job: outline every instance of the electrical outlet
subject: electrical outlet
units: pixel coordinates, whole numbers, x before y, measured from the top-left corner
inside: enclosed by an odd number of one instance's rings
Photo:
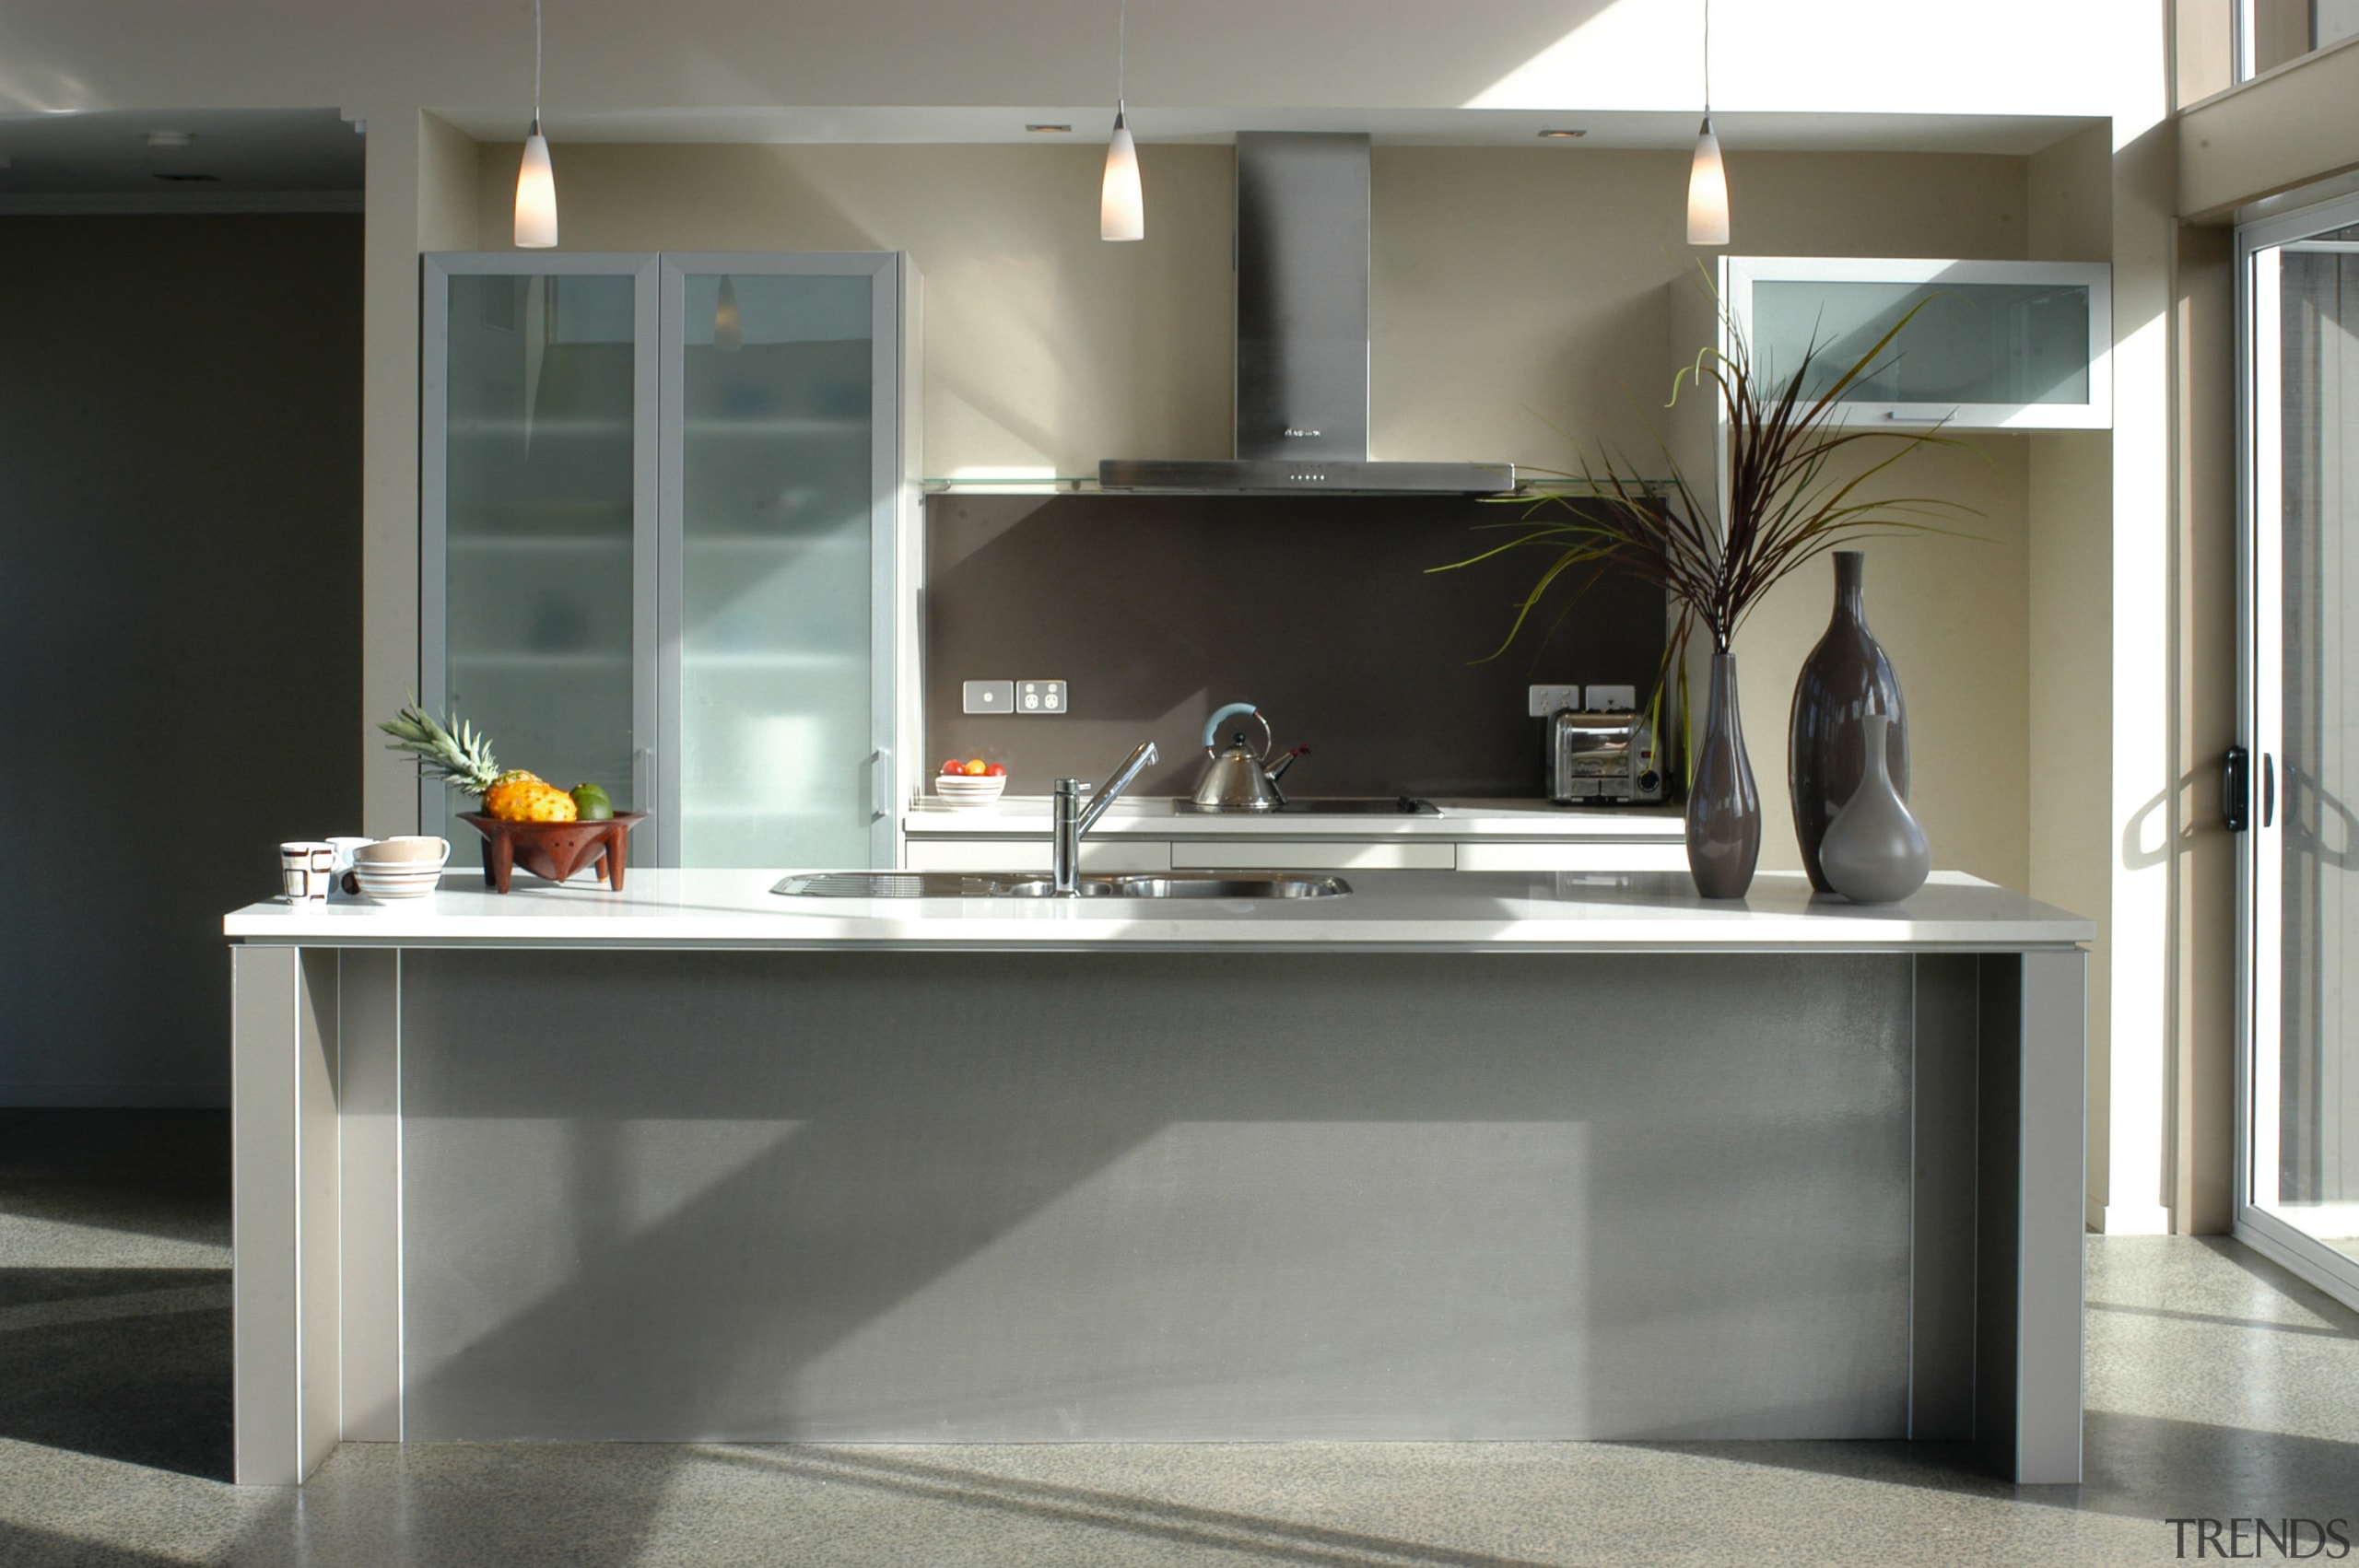
[[[1578,685],[1535,685],[1529,688],[1528,711],[1531,717],[1547,718],[1563,709],[1580,710],[1582,704],[1582,688]]]
[[[1015,711],[1015,682],[1003,680],[996,681],[982,680],[963,682],[963,711],[968,714],[1007,714]]]
[[[1028,680],[1016,683],[1015,710],[1026,715],[1046,716],[1064,714],[1068,709],[1068,683],[1062,680]]]
[[[1625,685],[1597,685],[1587,687],[1587,701],[1590,711],[1603,713],[1626,713],[1634,710],[1637,693],[1636,686]]]

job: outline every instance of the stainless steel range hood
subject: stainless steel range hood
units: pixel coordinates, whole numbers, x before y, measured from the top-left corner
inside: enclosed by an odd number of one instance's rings
[[[1369,138],[1364,134],[1239,133],[1237,138],[1237,319],[1235,456],[1231,461],[1108,459],[1099,463],[1099,486],[1106,490],[1193,493],[1497,494],[1514,487],[1513,464],[1439,462],[1371,462],[1368,457]]]

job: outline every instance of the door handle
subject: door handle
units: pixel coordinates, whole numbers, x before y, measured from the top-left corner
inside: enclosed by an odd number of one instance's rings
[[[2275,802],[2275,783],[2273,757],[2271,754],[2262,754],[2262,785],[2261,825],[2264,829],[2272,825]]]
[[[2231,833],[2247,832],[2250,826],[2251,794],[2250,790],[2250,755],[2245,747],[2238,745],[2228,748],[2224,764],[2222,780],[2222,817],[2224,827]]]
[[[891,817],[893,801],[891,755],[888,750],[881,748],[870,754],[872,802],[872,821]]]

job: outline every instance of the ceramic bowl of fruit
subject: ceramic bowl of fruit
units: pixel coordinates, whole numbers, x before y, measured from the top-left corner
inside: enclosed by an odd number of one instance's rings
[[[481,811],[460,813],[485,839],[484,867],[487,882],[499,893],[509,892],[513,869],[519,866],[547,881],[562,883],[584,868],[595,867],[614,891],[623,887],[627,836],[646,813],[617,812],[604,789],[589,781],[566,790],[523,769],[502,769],[493,756],[488,737],[462,721],[447,726],[413,705],[381,728],[396,738],[393,749],[412,754],[423,776],[438,778],[479,797]]]
[[[944,764],[934,781],[934,791],[938,799],[954,807],[971,808],[989,807],[999,800],[1006,785],[1006,768],[1002,765],[973,758],[963,761],[954,759]]]

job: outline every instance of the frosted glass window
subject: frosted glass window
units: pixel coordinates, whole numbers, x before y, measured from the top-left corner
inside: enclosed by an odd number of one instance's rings
[[[872,276],[738,274],[684,278],[682,415],[681,847],[686,866],[861,867],[869,864],[872,712],[873,299]]]
[[[1841,402],[1937,404],[2085,404],[2089,402],[2090,290],[2078,285],[1952,282],[1760,281],[1753,285],[1752,346],[1755,367],[1772,385],[1791,374],[1810,345],[1818,345],[1805,394],[1819,396],[1921,301],[1923,308],[1876,360],[1870,373],[1845,390]]]
[[[633,809],[634,283],[629,275],[451,275],[447,285],[446,689],[428,696],[492,735],[502,765],[528,768],[566,788],[588,780],[604,785],[620,809]],[[446,818],[454,846],[475,843],[473,830]],[[474,798],[452,794],[449,809],[474,809]]]

